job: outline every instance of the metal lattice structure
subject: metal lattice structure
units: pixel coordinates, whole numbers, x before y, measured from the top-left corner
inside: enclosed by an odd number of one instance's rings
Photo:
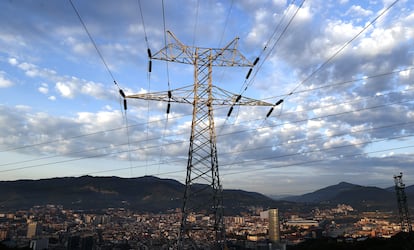
[[[150,59],[194,65],[194,85],[163,92],[129,95],[125,98],[132,98],[168,102],[167,114],[169,112],[170,102],[192,104],[193,110],[188,155],[186,180],[183,201],[180,232],[178,245],[179,249],[224,249],[225,243],[225,228],[223,218],[223,204],[222,187],[219,175],[219,167],[217,155],[216,137],[213,110],[213,105],[230,105],[273,106],[273,104],[245,97],[231,93],[212,84],[212,76],[213,66],[232,67],[250,67],[254,66],[237,49],[238,37],[223,48],[218,49],[197,47],[184,45],[168,30],[169,43],[162,49],[153,55],[149,52]],[[205,214],[204,218],[200,220],[196,214]]]
[[[412,227],[408,209],[407,198],[405,191],[405,184],[403,184],[402,179],[402,173],[399,174],[401,175],[395,175],[394,178],[395,184],[395,188],[397,199],[398,208],[400,225],[401,225],[401,230],[405,232],[410,232],[412,231]]]

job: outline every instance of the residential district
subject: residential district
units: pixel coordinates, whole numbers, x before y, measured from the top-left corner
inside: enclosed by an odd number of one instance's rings
[[[179,209],[161,214],[139,213],[121,208],[111,208],[100,211],[80,211],[70,210],[58,205],[35,206],[28,210],[0,212],[0,239],[1,245],[12,248],[41,249],[175,249],[180,229],[180,218],[181,214]],[[339,204],[335,209],[321,209],[316,208],[305,214],[295,214],[291,212],[280,212],[276,209],[266,210],[260,207],[251,207],[247,212],[237,216],[225,216],[227,249],[269,249],[269,239],[277,240],[280,250],[312,238],[330,237],[335,238],[339,241],[362,241],[371,237],[391,237],[401,230],[394,213],[388,212],[357,212],[349,205]],[[194,214],[191,219],[195,222],[209,223],[210,216]],[[277,230],[268,230],[272,220],[269,217],[277,217]]]

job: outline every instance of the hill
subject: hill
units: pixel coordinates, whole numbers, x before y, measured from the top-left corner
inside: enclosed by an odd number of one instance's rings
[[[323,188],[307,194],[296,196],[285,197],[284,200],[295,202],[300,202],[318,204],[348,204],[361,211],[384,210],[397,210],[397,203],[394,188],[389,188],[383,189],[381,188],[357,185],[345,182],[341,182],[341,183]],[[414,197],[413,186],[411,186],[406,188],[406,192],[410,207],[414,207]]]
[[[99,209],[111,207],[120,207],[129,208],[141,211],[152,212],[161,212],[177,208],[181,208],[185,185],[175,180],[169,179],[162,179],[151,176],[147,176],[135,178],[103,177],[82,176],[76,178],[72,177],[35,180],[0,181],[0,210],[29,208],[36,205],[57,204],[62,205],[67,208],[88,210],[91,209]],[[241,190],[224,190],[223,194],[224,206],[226,207],[225,212],[230,213],[238,213],[252,206],[275,207],[288,206],[293,207],[292,202],[287,203],[273,200],[261,194],[253,192],[249,192]],[[205,187],[199,184],[200,188]],[[203,199],[202,195],[198,198]]]

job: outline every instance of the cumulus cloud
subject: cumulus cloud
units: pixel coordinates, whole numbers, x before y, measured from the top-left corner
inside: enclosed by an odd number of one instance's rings
[[[39,92],[43,94],[48,94],[49,90],[48,85],[47,83],[42,83],[40,87],[38,89]]]
[[[71,98],[75,97],[74,96],[74,89],[76,86],[72,83],[68,82],[70,83],[57,82],[55,88],[56,86],[57,91],[61,94],[62,97]]]
[[[1,71],[0,72],[0,88],[6,88],[10,87],[14,85],[12,81],[8,79],[7,80],[6,73],[7,72]]]

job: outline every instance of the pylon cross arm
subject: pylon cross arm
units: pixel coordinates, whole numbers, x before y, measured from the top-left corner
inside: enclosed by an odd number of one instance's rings
[[[193,104],[194,100],[193,90],[193,86],[188,86],[176,89],[169,91],[167,91],[127,95],[126,98],[138,99],[147,100],[169,102],[189,104]],[[233,93],[225,90],[216,86],[212,86],[213,97],[212,104],[218,106],[216,105],[229,106],[233,105],[246,106],[273,106],[274,104],[259,100],[242,96],[238,98],[239,95]],[[202,98],[197,101],[200,103],[206,103],[208,100],[208,98]]]

